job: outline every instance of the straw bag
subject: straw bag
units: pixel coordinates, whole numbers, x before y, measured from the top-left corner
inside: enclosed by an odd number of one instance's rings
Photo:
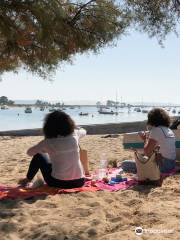
[[[138,181],[156,181],[160,180],[160,172],[159,165],[157,159],[157,158],[159,155],[158,150],[154,150],[151,156],[149,157],[146,156],[141,153],[138,153],[135,149],[134,154],[135,152],[135,158],[137,170]]]
[[[88,157],[87,150],[82,149],[79,145],[80,151],[80,158],[84,171],[85,175],[89,175],[89,166]]]

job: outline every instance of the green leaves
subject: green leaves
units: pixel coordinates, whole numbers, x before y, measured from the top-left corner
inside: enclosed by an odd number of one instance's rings
[[[0,16],[1,20],[0,29],[0,72],[11,70],[13,70],[22,65],[28,70],[38,74],[42,77],[46,77],[48,72],[50,72],[57,68],[58,64],[64,61],[70,61],[72,56],[77,53],[82,53],[89,50],[96,51],[101,47],[107,44],[124,31],[126,26],[120,23],[120,12],[116,5],[115,7],[114,1],[109,1],[105,0],[97,1],[93,0],[85,3],[85,1],[75,3],[75,1],[56,0],[46,1],[24,1],[1,1],[0,6]]]
[[[114,40],[125,33],[130,27],[134,27],[141,31],[147,32],[150,37],[157,36],[161,41],[171,31],[175,31],[177,20],[179,20],[179,8],[180,4],[178,0],[153,0],[149,1],[135,0],[125,0],[121,1],[109,0],[91,0],[87,1],[53,0],[50,1],[46,0],[0,0],[0,73],[15,70],[21,66],[28,70],[45,78],[58,67],[60,63],[71,61],[73,55],[90,51],[98,52],[100,48],[108,44],[113,44]]]
[[[176,29],[177,22],[179,18],[177,13],[178,11],[177,4],[175,7],[175,1],[173,0],[150,0],[152,1],[144,0],[128,0],[127,3],[130,9],[133,16],[133,21],[137,28],[143,32],[147,32],[150,37],[157,37],[160,42],[166,37],[166,35],[173,31],[174,31],[175,33]]]
[[[10,100],[5,96],[1,96],[0,99],[0,105],[12,105],[15,103],[11,100]]]

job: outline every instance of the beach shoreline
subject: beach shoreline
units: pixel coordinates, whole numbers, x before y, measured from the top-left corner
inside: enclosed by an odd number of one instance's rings
[[[145,120],[143,121],[124,122],[116,123],[112,123],[94,124],[80,125],[77,127],[81,127],[85,129],[86,129],[88,135],[94,135],[113,134],[120,134],[133,132],[137,132],[146,130],[146,126],[147,120]],[[30,129],[24,129],[12,130],[0,131],[0,136],[41,136],[43,135],[42,128],[34,128]],[[171,122],[172,122],[179,116],[173,116],[175,117],[171,117]]]
[[[112,134],[120,134],[130,132],[136,132],[141,131],[146,129],[146,121],[138,121],[136,122],[114,123],[102,124],[82,125],[80,126],[83,128],[87,130],[87,134],[89,135],[93,135]],[[37,128],[35,129],[28,129],[16,130],[0,131],[0,136],[41,136],[43,135],[42,130],[41,128]]]

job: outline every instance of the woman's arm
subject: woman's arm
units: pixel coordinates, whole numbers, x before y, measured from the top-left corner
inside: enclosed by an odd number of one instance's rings
[[[32,147],[27,150],[27,154],[30,156],[33,156],[37,154],[38,153],[46,152],[45,142],[44,141],[46,140],[42,140],[42,141]]]
[[[149,137],[149,132],[145,131],[141,131],[143,132],[139,132],[138,134],[141,139],[145,142],[146,142]]]
[[[87,133],[85,129],[81,128],[80,128],[76,130],[76,132],[79,138],[80,138],[84,137]]]
[[[144,147],[144,154],[149,157],[149,155],[150,157],[153,151],[157,145],[157,143],[154,139],[150,138],[145,142]]]

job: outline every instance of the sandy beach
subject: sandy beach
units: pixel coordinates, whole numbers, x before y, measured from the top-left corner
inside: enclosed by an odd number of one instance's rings
[[[53,196],[39,197],[28,200],[6,200],[0,201],[0,240],[18,240],[22,239],[53,240],[83,240],[87,239],[100,240],[123,239],[121,240],[146,239],[173,239],[180,240],[180,174],[166,178],[164,181],[162,187],[153,188],[146,186],[137,186],[131,189],[112,193],[103,191],[94,193],[90,192],[86,192],[70,194],[62,194]],[[0,184],[12,185],[16,185],[18,179],[25,176],[30,159],[26,154],[26,150],[41,139],[41,136],[25,137],[14,137],[2,136],[0,139],[0,147],[1,151],[0,158]],[[121,160],[133,158],[132,152],[123,150],[122,143],[122,134],[115,138],[102,138],[102,135],[87,135],[81,142],[81,146],[88,150],[88,154],[91,170],[96,169],[102,152],[106,154],[108,160]],[[135,228],[139,226],[148,230],[142,235],[138,237],[135,233]]]

